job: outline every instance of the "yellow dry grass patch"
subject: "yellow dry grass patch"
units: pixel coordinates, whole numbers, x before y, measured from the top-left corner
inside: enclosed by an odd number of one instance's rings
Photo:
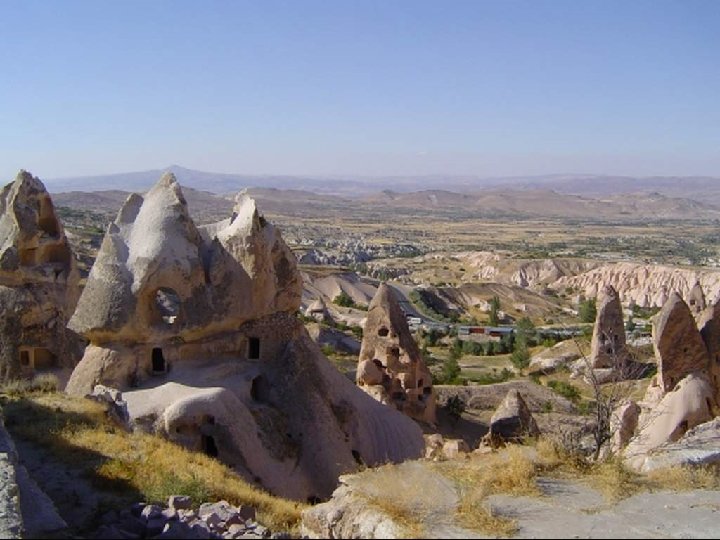
[[[170,495],[177,494],[191,495],[194,505],[207,501],[224,499],[233,504],[248,504],[258,509],[258,518],[272,528],[297,530],[301,512],[306,505],[276,497],[249,485],[225,465],[203,454],[188,451],[157,436],[140,433],[128,433],[111,422],[106,416],[104,406],[86,399],[72,397],[59,393],[32,393],[21,396],[2,396],[3,410],[7,427],[14,437],[39,444],[52,453],[56,459],[84,471],[101,492],[121,503],[135,502],[139,496],[144,501],[165,503]]]

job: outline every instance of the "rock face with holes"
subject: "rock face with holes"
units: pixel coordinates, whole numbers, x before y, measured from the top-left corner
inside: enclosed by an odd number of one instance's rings
[[[74,256],[54,208],[51,198],[41,181],[25,171],[20,171],[15,180],[0,191],[0,303],[2,310],[0,317],[0,347],[3,351],[0,368],[5,376],[28,376],[45,369],[63,367],[73,368],[82,354],[82,342],[76,334],[66,329],[66,323],[76,304],[80,293],[78,272]]]
[[[598,299],[597,313],[592,337],[590,362],[593,369],[608,368],[622,370],[628,358],[622,308],[619,296],[613,287],[608,285],[601,292]]]
[[[381,284],[369,306],[367,318],[364,329],[356,380],[358,386],[379,401],[391,405],[413,418],[433,425],[436,421],[436,402],[433,390],[431,373],[424,364],[420,351],[409,330],[406,319],[392,288],[384,283]]]
[[[720,405],[720,301],[708,307],[702,312],[698,318],[698,326],[703,341],[708,352],[709,366],[710,377],[716,390],[715,400]]]
[[[330,496],[340,474],[368,465],[422,456],[424,444],[420,427],[403,415],[371,399],[332,366],[309,336],[296,314],[300,306],[301,282],[294,257],[275,228],[259,214],[254,201],[241,193],[231,219],[197,228],[190,217],[180,187],[172,175],[166,175],[143,197],[131,196],[109,229],[70,324],[91,342],[67,385],[67,392],[84,395],[99,383],[122,391],[133,428],[161,433],[186,447],[218,458],[251,482],[281,496],[304,500]]]
[[[687,297],[687,304],[694,317],[698,317],[707,307],[706,300],[702,287],[697,281],[690,291]]]

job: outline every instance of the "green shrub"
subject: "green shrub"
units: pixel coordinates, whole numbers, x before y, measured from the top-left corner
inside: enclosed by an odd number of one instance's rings
[[[578,402],[580,398],[580,393],[577,387],[569,383],[562,381],[553,380],[548,382],[548,386],[554,391],[558,394],[574,402]]]

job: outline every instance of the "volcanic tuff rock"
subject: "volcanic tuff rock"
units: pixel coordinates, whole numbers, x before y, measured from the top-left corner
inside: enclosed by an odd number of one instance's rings
[[[700,330],[701,336],[707,348],[710,365],[710,374],[713,383],[716,389],[716,402],[720,405],[720,301],[708,307],[702,312],[698,318],[698,327]]]
[[[295,315],[300,305],[301,283],[295,260],[276,229],[258,214],[254,201],[241,195],[230,219],[198,229],[191,220],[180,188],[172,175],[165,175],[145,197],[131,196],[107,233],[71,324],[91,341],[66,387],[69,393],[85,395],[98,383],[122,390],[133,428],[162,433],[171,440],[220,459],[249,480],[277,494],[302,500],[328,497],[336,485],[338,474],[356,470],[360,463],[370,465],[422,456],[423,440],[420,428],[404,415],[373,400],[331,366]]]
[[[681,297],[687,297],[697,282],[705,292],[705,297],[713,302],[720,298],[720,272],[713,270],[692,270],[661,265],[622,262],[602,265],[579,274],[563,276],[550,286],[560,291],[567,287],[574,287],[587,297],[596,297],[601,287],[611,285],[627,305],[635,304],[642,307],[662,307],[669,298],[672,291],[676,291]]]
[[[688,294],[687,299],[687,303],[694,317],[697,317],[707,308],[705,296],[702,288],[699,282],[696,282]]]
[[[637,469],[642,467],[646,455],[652,450],[668,442],[673,442],[679,439],[690,429],[713,418],[713,403],[714,389],[705,375],[694,373],[686,376],[676,384],[671,391],[665,393],[660,402],[648,411],[644,411],[638,422],[638,433],[629,443],[624,452],[624,458],[630,466]]]
[[[511,389],[493,415],[490,421],[490,428],[488,434],[483,438],[483,443],[491,446],[495,446],[504,442],[516,442],[527,436],[536,436],[540,433],[537,425],[527,405],[518,390]]]
[[[0,303],[3,308],[0,318],[0,338],[3,342],[4,355],[3,368],[5,374],[13,376],[32,374],[33,370],[60,366],[73,367],[80,358],[82,343],[78,336],[66,330],[66,322],[77,302],[80,291],[78,286],[79,276],[73,254],[50,197],[41,181],[25,171],[20,171],[15,180],[0,191]]]
[[[671,391],[678,382],[689,373],[696,372],[708,373],[709,361],[707,349],[696,326],[695,320],[687,305],[677,293],[673,293],[660,312],[653,327],[653,341],[658,367],[657,377],[661,387],[667,392]]]
[[[436,407],[431,374],[423,362],[421,354],[408,328],[406,319],[392,288],[383,282],[370,304],[364,329],[356,381],[361,388],[384,403],[392,404],[399,410],[412,417],[432,424],[436,422]]]
[[[608,285],[601,292],[598,299],[597,313],[592,336],[590,362],[592,368],[607,368],[622,369],[627,360],[628,354],[626,347],[623,314],[619,296],[613,287]]]

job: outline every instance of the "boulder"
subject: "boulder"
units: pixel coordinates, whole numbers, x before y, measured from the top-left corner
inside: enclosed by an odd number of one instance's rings
[[[483,445],[494,446],[507,442],[517,442],[528,436],[535,437],[540,433],[536,422],[523,398],[517,390],[510,390],[491,418],[489,431],[483,440]]]
[[[703,341],[706,347],[708,353],[710,377],[715,388],[715,401],[720,404],[720,302],[716,302],[713,306],[709,306],[698,316],[698,326]]]
[[[611,436],[610,447],[613,454],[620,452],[628,443],[635,433],[638,423],[640,411],[640,406],[632,400],[625,400],[612,413],[610,419],[610,430]]]

